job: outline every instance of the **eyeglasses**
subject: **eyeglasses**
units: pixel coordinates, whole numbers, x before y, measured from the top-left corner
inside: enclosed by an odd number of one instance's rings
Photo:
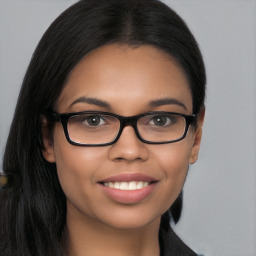
[[[60,114],[53,112],[49,115],[54,121],[61,122],[63,127],[66,139],[71,144],[81,146],[104,146],[113,144],[118,141],[125,126],[132,126],[134,129],[136,134],[140,141],[149,144],[161,144],[177,142],[185,138],[190,125],[195,119],[195,115],[188,115],[171,112],[150,112],[134,116],[126,117],[120,116],[112,113],[95,111],[83,111],[85,112],[68,113]]]

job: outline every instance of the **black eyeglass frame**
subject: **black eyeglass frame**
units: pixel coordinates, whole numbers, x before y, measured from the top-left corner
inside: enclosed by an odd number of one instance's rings
[[[186,137],[189,127],[196,119],[196,114],[188,115],[183,114],[174,112],[159,111],[155,111],[143,113],[138,115],[125,117],[113,113],[98,111],[81,111],[83,112],[78,112],[66,113],[60,114],[56,112],[47,113],[47,117],[52,119],[56,122],[61,122],[64,132],[66,138],[69,143],[73,145],[80,146],[106,146],[111,145],[117,142],[121,135],[123,130],[127,126],[131,126],[134,128],[136,135],[141,142],[148,144],[163,144],[172,143],[180,141]],[[68,131],[68,121],[70,117],[82,114],[92,114],[107,115],[112,116],[118,119],[120,123],[120,127],[116,137],[113,141],[107,143],[97,144],[87,144],[75,142],[71,140]],[[174,140],[168,141],[156,142],[148,141],[142,138],[138,130],[137,126],[137,122],[141,117],[149,115],[158,115],[170,114],[174,115],[181,116],[185,119],[186,123],[185,129],[183,134],[181,138]]]

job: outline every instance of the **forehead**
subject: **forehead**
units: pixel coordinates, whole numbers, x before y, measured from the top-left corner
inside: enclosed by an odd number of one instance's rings
[[[118,45],[114,44],[112,45],[104,46],[95,50],[90,53],[73,69],[65,86],[58,100],[57,107],[61,112],[69,111],[70,104],[80,97],[87,97],[99,99],[106,101],[114,108],[117,106],[126,106],[130,109],[134,109],[146,104],[150,101],[158,99],[173,98],[185,102],[188,109],[192,109],[192,98],[187,80],[182,69],[179,66],[168,54],[152,46],[146,46],[132,47],[125,45]]]

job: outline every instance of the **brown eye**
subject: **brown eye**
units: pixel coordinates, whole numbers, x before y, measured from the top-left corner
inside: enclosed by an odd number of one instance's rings
[[[176,121],[175,122],[175,118],[174,116],[166,115],[160,115],[153,117],[149,123],[150,125],[161,126],[166,126],[174,124]]]
[[[93,126],[97,126],[101,124],[102,124],[102,118],[99,116],[89,116],[91,117],[87,117],[84,122],[86,122],[88,125]]]
[[[106,123],[104,117],[100,115],[90,115],[86,114],[88,115],[83,115],[75,116],[70,119],[70,122],[84,125],[90,127],[95,127],[103,125]]]

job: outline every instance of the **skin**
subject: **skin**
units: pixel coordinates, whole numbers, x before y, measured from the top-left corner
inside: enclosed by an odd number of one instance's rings
[[[77,256],[116,255],[140,255],[154,256],[159,255],[158,233],[161,215],[168,210],[179,194],[184,184],[189,164],[193,164],[197,159],[202,132],[203,114],[201,114],[197,128],[190,127],[186,137],[180,142],[158,145],[151,145],[140,142],[131,126],[125,127],[119,140],[114,145],[99,147],[80,147],[69,144],[64,135],[63,129],[60,123],[55,124],[52,141],[45,124],[43,131],[45,148],[43,152],[45,159],[50,162],[56,162],[59,179],[64,192],[67,198],[67,220],[65,237],[67,248],[67,255]],[[112,112],[124,116],[131,116],[151,111],[169,111],[192,115],[192,98],[188,83],[182,69],[165,53],[151,46],[130,47],[122,45],[108,45],[95,50],[87,55],[73,70],[56,104],[56,112],[62,113],[92,110]],[[120,203],[107,196],[98,184],[99,181],[120,173],[124,174],[135,173],[147,174],[158,181],[153,191],[144,199],[136,203]],[[165,104],[158,106],[152,106],[149,102],[168,98],[172,98],[183,104]],[[95,98],[106,102],[109,106],[102,106],[77,100],[82,97]]]

